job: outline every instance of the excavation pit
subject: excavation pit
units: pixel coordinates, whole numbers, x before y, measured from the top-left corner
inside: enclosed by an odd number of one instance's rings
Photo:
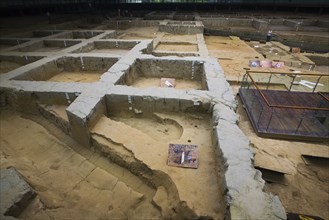
[[[79,94],[75,94],[71,93],[72,94],[64,93],[57,93],[59,94],[51,95],[49,94],[41,96],[39,95],[35,95],[39,99],[36,106],[37,106],[37,110],[44,119],[53,124],[66,134],[70,134],[71,130],[71,128],[68,117],[66,111],[67,107],[74,101]]]
[[[170,219],[177,214],[182,220],[194,212],[199,216],[210,216],[215,219],[223,219],[225,214],[225,200],[223,196],[223,178],[218,165],[222,163],[216,155],[216,149],[212,141],[212,128],[211,117],[207,109],[210,105],[203,103],[195,106],[193,101],[173,99],[169,100],[158,97],[154,100],[146,100],[140,96],[112,95],[106,95],[106,102],[107,116],[102,115],[91,129],[91,133],[94,146],[99,147],[107,153],[109,158],[113,158],[120,164],[126,167],[146,181],[150,181],[158,190],[164,187],[168,200],[165,205],[154,198],[155,203],[160,206],[162,210],[172,209],[179,201],[185,201],[188,208],[184,210],[179,210],[175,213],[163,211],[161,217]],[[179,167],[167,166],[169,144],[174,143],[198,146],[199,165],[197,169],[187,169]]]
[[[56,34],[60,33],[63,31],[49,30],[45,30],[41,31],[42,30],[38,31],[35,31],[27,32],[20,34],[16,36],[12,36],[12,37],[23,38],[40,38],[45,37]]]
[[[7,38],[4,38],[0,39],[0,50],[9,48],[15,46],[22,44],[29,41],[28,39],[21,39]]]
[[[196,25],[196,22],[194,21],[170,21],[166,24],[171,25],[176,25],[183,26]]]
[[[161,86],[161,78],[174,78],[176,82],[175,89],[189,90],[193,89],[202,90],[207,90],[203,68],[203,63],[198,61],[181,60],[153,59],[137,59],[134,63],[119,80],[116,84],[142,88],[159,87]]]
[[[176,52],[186,53],[187,52],[193,52],[197,53],[198,51],[198,46],[197,44],[185,43],[181,42],[179,43],[175,43],[161,42],[156,46],[155,50],[159,51]]]
[[[16,49],[16,51],[25,52],[57,52],[64,49],[65,48],[75,45],[81,42],[82,41],[66,40],[42,40],[44,41],[39,41],[20,48]]]
[[[0,74],[6,73],[11,71],[20,67],[36,61],[44,57],[40,56],[12,56],[0,55]]]
[[[178,35],[168,34],[164,34],[164,37],[163,35],[162,40],[167,41],[181,42],[185,42],[196,43],[197,42],[197,38],[196,35]]]
[[[193,20],[195,19],[195,14],[194,16],[193,12],[177,12],[173,17],[174,20],[178,20],[186,22],[190,22],[188,21]]]
[[[76,50],[73,51],[73,53],[109,53],[113,54],[124,55],[127,53],[135,46],[140,42],[136,41],[109,41],[103,40],[105,41],[97,41],[89,43]]]
[[[71,31],[73,32],[64,33],[58,36],[57,38],[68,39],[89,39],[105,32],[101,31]]]
[[[14,78],[14,79],[18,80],[39,81],[64,82],[75,82],[86,83],[95,82],[99,80],[100,76],[108,70],[118,59],[116,58],[92,57],[62,57],[48,62],[44,64],[26,72]]]
[[[165,32],[175,34],[188,34],[186,35],[195,34],[202,34],[204,30],[204,26],[203,26],[202,22],[198,21],[164,21],[160,23],[159,27],[159,31],[161,32]]]

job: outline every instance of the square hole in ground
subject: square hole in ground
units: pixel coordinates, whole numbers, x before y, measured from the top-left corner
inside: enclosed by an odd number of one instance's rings
[[[118,59],[116,58],[89,57],[88,57],[62,57],[55,60],[45,63],[45,64],[26,72],[14,78],[14,79],[18,80],[41,81],[64,82],[78,82],[82,83],[95,82],[99,80],[100,76],[110,68]]]
[[[44,57],[40,56],[14,56],[4,55],[0,55],[0,74],[6,73],[11,71],[20,67],[36,61]]]
[[[178,89],[188,90],[193,89],[204,90],[207,88],[206,85],[205,78],[203,70],[203,62],[187,60],[158,59],[137,59],[134,63],[119,80],[116,84],[143,88],[156,87],[161,87],[161,78],[175,78],[175,88]]]
[[[25,32],[20,34],[14,35],[11,37],[24,38],[39,38],[48,36],[53,35],[59,33],[63,32],[62,31],[50,30],[41,30],[43,31],[39,30],[41,31],[35,31]]]
[[[56,52],[66,48],[72,46],[81,42],[82,41],[66,40],[41,40],[43,41],[39,41],[20,48],[16,49],[16,51],[25,52]]]
[[[28,39],[21,39],[7,38],[4,38],[0,39],[0,50],[19,45],[29,41]]]
[[[101,31],[73,31],[71,32],[64,33],[56,37],[56,38],[73,39],[88,39],[96,36],[105,32]]]
[[[115,54],[124,55],[128,52],[135,46],[140,42],[137,41],[95,41],[83,46],[78,49],[73,51],[73,53],[89,53],[87,52],[94,53],[108,53]]]
[[[194,21],[170,21],[166,24],[171,25],[177,25],[181,26],[186,25],[184,26],[192,25],[196,25],[196,22]],[[182,14],[183,16],[186,14]]]
[[[161,42],[156,46],[155,50],[160,51],[180,52],[198,52],[198,45],[196,44],[186,43],[182,42],[176,43]]]
[[[177,193],[180,195],[194,195],[192,196],[183,196],[182,200],[186,201],[187,205],[192,207],[192,204],[198,204],[198,212],[205,213],[215,219],[223,219],[225,212],[225,200],[222,193],[224,188],[223,181],[223,173],[220,172],[218,164],[222,164],[216,152],[216,148],[212,141],[213,138],[210,105],[210,103],[203,103],[196,106],[192,100],[165,99],[157,97],[155,100],[149,99],[139,96],[106,95],[106,103],[107,115],[101,115],[98,119],[94,126],[90,128],[94,146],[100,146],[106,153],[110,152],[115,159],[120,158],[121,162],[138,174],[142,176],[155,176],[153,175],[145,175],[148,170],[141,165],[146,165],[151,170],[161,171],[167,174],[153,177],[152,181],[162,183],[172,181],[175,185],[178,191],[168,191],[168,197],[171,197],[170,193]],[[181,167],[172,166],[168,166],[168,153],[170,144],[187,145],[192,145],[197,147],[197,156],[190,151],[179,147],[175,153],[177,158],[173,161],[182,165],[193,163],[197,160],[198,165],[197,169],[185,169]],[[185,156],[181,156],[183,151]],[[133,139],[127,137],[134,137]]]
[[[197,38],[196,35],[181,35],[169,34],[165,34],[162,38],[162,40],[171,41],[181,42],[185,42],[196,43],[197,42]]]

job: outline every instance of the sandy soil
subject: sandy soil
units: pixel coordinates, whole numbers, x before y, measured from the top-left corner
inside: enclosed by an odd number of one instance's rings
[[[56,82],[83,82],[81,83],[95,82],[99,80],[101,75],[101,73],[97,72],[92,72],[88,71],[84,72],[67,72],[65,71],[58,74],[47,80],[47,81]]]
[[[245,73],[245,68],[251,69],[248,67],[250,59],[262,59],[263,56],[250,47],[243,41],[236,37],[231,37],[209,36],[205,36],[205,40],[210,56],[217,58],[219,63],[223,69],[227,80],[232,81],[237,81],[237,82],[241,81],[243,76]]]
[[[328,74],[329,76],[329,66],[319,65],[317,65],[314,70],[318,71],[322,73]]]
[[[56,52],[64,49],[65,48],[57,47],[42,47],[38,48],[35,48],[30,51],[32,52]]]
[[[252,41],[247,43],[258,52],[261,54],[266,54],[266,57],[267,59],[285,61],[285,60],[294,61],[298,61],[298,57],[293,55],[290,53],[278,47],[271,42],[267,42],[266,44],[262,44],[257,41]]]
[[[205,40],[210,56],[217,58],[219,63],[223,69],[227,80],[232,83],[233,82],[241,82],[244,74],[246,73],[246,70],[268,72],[283,72],[290,73],[296,70],[301,73],[314,74],[320,74],[322,73],[327,74],[328,72],[311,71],[295,67],[285,66],[282,68],[259,68],[249,67],[249,60],[265,60],[264,56],[256,51],[256,50],[243,41],[236,37],[205,36]],[[272,43],[267,44],[262,44],[261,46],[262,50],[268,54],[271,48],[274,52],[272,59],[276,57],[274,49],[277,48],[279,53],[284,51],[278,48]],[[329,85],[329,81],[327,77],[324,77],[319,81],[326,86],[319,86],[319,91],[326,91]],[[298,78],[295,80],[298,82],[303,79],[311,82],[315,82],[318,80],[311,76],[310,77]],[[299,91],[309,91],[310,89],[304,86],[294,86],[293,89]],[[286,59],[292,59],[292,61],[296,61],[296,58],[286,53],[282,54]],[[291,79],[286,79],[285,82],[288,89],[291,82]],[[327,68],[325,66],[319,69],[322,70]],[[254,42],[249,44],[254,45]],[[263,82],[265,82],[269,79],[267,79]]]
[[[68,117],[66,113],[66,108],[69,106],[63,105],[46,105],[40,104],[45,110],[56,115],[59,118],[64,119],[64,121],[68,122]]]
[[[175,44],[161,43],[160,44],[159,43],[155,49],[155,50],[162,51],[169,51],[190,52],[197,52],[198,50],[198,46],[196,45],[178,44]]]
[[[197,214],[211,216],[215,219],[223,219],[224,209],[223,190],[219,183],[218,167],[218,163],[214,147],[211,140],[211,130],[212,130],[208,116],[199,114],[197,115],[170,113],[171,114],[161,114],[157,113],[157,121],[153,118],[144,118],[147,116],[130,116],[123,113],[109,118],[103,116],[92,130],[93,138],[101,138],[108,148],[113,149],[118,149],[120,145],[125,147],[129,152],[133,153],[133,157],[149,166],[153,170],[159,170],[169,175],[173,182],[177,188],[180,200],[186,201],[188,206],[192,208]],[[168,149],[169,143],[194,144],[198,145],[199,151],[199,165],[198,169],[187,169],[167,166]],[[161,179],[162,184],[169,181],[165,179]],[[134,139],[129,138],[134,136]],[[168,194],[173,193],[169,191]]]
[[[329,157],[329,151],[328,146],[324,143],[300,142],[264,138],[258,137],[254,131],[246,113],[240,101],[238,112],[240,118],[239,127],[249,138],[256,153],[255,163],[258,163],[259,166],[270,167],[277,169],[283,169],[290,174],[286,175],[287,185],[275,183],[266,183],[267,190],[279,196],[287,212],[299,213],[320,216],[325,219],[329,216],[329,212],[328,208],[329,204],[329,165],[327,160],[317,160],[314,164],[306,165],[301,156],[304,153],[310,152],[328,157]]]
[[[239,40],[239,38],[235,37],[212,36],[211,36],[204,36],[206,44],[210,50],[215,52],[217,50],[224,51],[228,51],[231,53],[235,51],[241,53],[249,53],[259,55],[255,50],[251,48],[243,41]]]
[[[156,87],[160,87],[160,79],[158,78],[154,78],[138,77],[137,80],[130,86],[142,88]],[[197,81],[186,80],[182,79],[175,79],[176,84],[175,89],[180,89],[185,90],[196,89],[201,90],[202,88],[201,82]]]
[[[0,74],[6,73],[13,70],[18,68],[22,66],[23,65],[14,62],[6,61],[0,61]]]
[[[23,118],[17,113],[2,109],[0,116],[1,121],[0,126],[1,131],[0,160],[1,169],[12,166],[18,169],[37,193],[37,197],[21,215],[20,218],[29,219],[111,219],[115,218],[122,219],[139,219],[139,216],[144,216],[148,219],[153,218],[160,219],[160,212],[151,202],[155,192],[127,170],[111,163],[105,158],[77,144],[71,139],[63,134],[59,135],[59,139],[48,132],[45,128],[30,120]]]
[[[185,42],[196,43],[197,41],[196,35],[178,35],[168,34],[164,34],[164,37],[163,35],[162,40],[172,41],[179,42]]]
[[[125,30],[121,30],[119,31],[123,34],[122,35],[118,37],[121,39],[153,39],[156,37],[157,33],[158,27],[134,27]]]
[[[258,166],[271,168],[275,170],[283,170],[289,174],[285,175],[286,179],[287,185],[280,184],[276,183],[266,184],[267,190],[280,197],[286,211],[320,216],[326,219],[329,215],[328,204],[329,206],[329,183],[328,162],[324,161],[306,165],[301,156],[302,153],[309,152],[329,157],[329,150],[327,145],[323,143],[299,142],[274,139],[269,139],[258,137],[254,131],[245,111],[240,101],[237,113],[240,117],[239,127],[249,138],[256,153],[255,162]],[[286,67],[282,69],[250,68],[248,64],[249,59],[264,59],[262,55],[258,53],[252,48],[242,41],[236,38],[220,37],[207,37],[206,35],[205,39],[210,55],[217,58],[224,71],[226,77],[232,85],[233,93],[237,95],[239,87],[238,82],[241,82],[243,75],[247,69],[262,71],[274,71],[291,72],[291,70],[298,70],[304,73],[320,73],[313,71],[308,71],[296,68]],[[281,83],[286,87],[291,79],[280,75],[272,78],[272,82]],[[257,81],[268,81],[268,76],[260,75],[256,77]],[[304,91],[308,89],[300,85],[294,86],[294,90]],[[326,79],[321,79],[327,90],[329,81]],[[308,80],[314,82],[314,77],[308,77]],[[272,86],[280,89],[283,85]],[[298,81],[302,78],[297,78]]]
[[[124,55],[129,52],[129,50],[121,49],[95,49],[89,52],[90,53],[108,53],[113,54]]]
[[[45,122],[34,122],[8,110],[0,109],[0,161],[1,169],[12,166],[18,169],[39,195],[20,217],[27,219],[148,219],[163,219],[167,214],[155,206],[154,198],[162,188],[152,189],[126,169],[112,163],[106,158],[86,148],[80,146],[54,128],[50,129]],[[121,144],[131,152],[137,160],[145,163],[153,170],[159,170],[168,174],[177,189],[180,200],[185,201],[197,214],[211,216],[215,219],[223,219],[225,211],[224,189],[221,185],[221,179],[223,174],[219,172],[218,163],[211,137],[212,129],[209,117],[205,115],[173,114],[157,114],[157,119],[168,119],[161,122],[153,118],[131,117],[123,113],[109,117],[103,116],[92,130],[93,137],[113,150]],[[241,118],[239,126],[250,139],[256,152],[256,163],[265,166],[272,166],[278,164],[290,173],[286,177],[289,185],[267,184],[267,190],[275,194],[279,195],[287,211],[291,211],[320,216],[324,218],[328,217],[329,195],[328,163],[313,163],[307,166],[301,158],[303,152],[316,152],[323,155],[329,155],[328,148],[325,144],[287,141],[261,138],[255,134],[241,105],[237,111]],[[210,55],[216,57],[223,68],[227,79],[237,82],[241,80],[250,59],[263,59],[263,56],[245,43],[234,37],[206,37],[205,38]],[[200,158],[199,169],[186,169],[166,166],[169,143],[198,144]],[[98,82],[101,73],[64,73],[52,77],[49,81],[62,82]],[[154,39],[157,35],[157,26],[123,29],[121,39]],[[16,30],[0,21],[1,35],[12,35],[46,26],[48,21],[42,16],[36,18],[29,26],[25,27],[19,22]],[[45,108],[67,121],[65,106],[54,105]],[[178,36],[164,35],[164,39],[176,41],[195,41],[195,36]],[[187,81],[181,82],[177,81],[177,88],[187,89],[199,87]],[[146,87],[159,85],[159,78],[140,83]],[[14,64],[3,65],[1,61],[0,73],[17,68]],[[188,48],[176,48],[182,45],[174,45],[170,51],[189,51]],[[50,52],[51,48],[41,48],[41,52]],[[158,195],[158,200],[165,199],[167,195]],[[237,86],[233,90],[237,93]],[[166,203],[165,208],[171,205]],[[40,20],[39,25],[34,24]],[[274,165],[269,162],[276,161]],[[160,180],[165,183],[167,179]]]

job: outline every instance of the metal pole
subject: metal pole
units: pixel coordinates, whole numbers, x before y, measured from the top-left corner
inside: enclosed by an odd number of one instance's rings
[[[248,82],[248,79],[246,79],[247,85],[247,89],[249,90],[251,83]]]
[[[291,83],[290,87],[288,91],[290,92],[296,77],[296,75],[293,75],[293,79]]]
[[[267,132],[270,125],[273,115],[274,111],[273,107],[271,110],[272,110],[271,113],[270,119],[267,126],[266,130]]]
[[[323,76],[319,76],[319,77],[314,87],[312,92],[314,93],[317,86],[320,80],[320,78]]]
[[[266,89],[267,91],[271,80],[272,74],[271,72],[267,85]]]
[[[257,127],[259,127],[261,117],[263,113],[264,109],[262,106],[260,107],[262,107],[261,112],[258,119],[257,123]]]
[[[297,133],[301,125],[304,118],[305,110],[304,110],[302,115],[301,118],[301,119],[298,125],[296,130],[295,131],[295,135]]]

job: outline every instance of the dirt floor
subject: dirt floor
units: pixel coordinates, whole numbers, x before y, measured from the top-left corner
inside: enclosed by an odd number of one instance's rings
[[[18,113],[5,109],[1,109],[0,116],[1,139],[0,160],[1,169],[12,166],[17,168],[23,175],[38,195],[20,217],[26,219],[96,219],[111,219],[115,218],[124,219],[138,219],[142,216],[148,219],[160,219],[160,211],[151,202],[156,190],[147,186],[138,178],[125,169],[114,164],[105,158],[79,145],[67,136],[61,133],[56,137],[51,133],[56,133],[56,129],[49,131],[39,124],[23,117]]]
[[[121,49],[95,49],[89,52],[90,53],[108,53],[113,54],[124,55],[129,52],[129,50]]]
[[[211,216],[215,219],[224,219],[226,203],[223,197],[225,193],[221,182],[223,175],[219,169],[216,153],[211,138],[212,129],[209,116],[200,114],[192,115],[158,113],[150,117],[133,117],[125,113],[102,117],[95,127],[91,128],[93,138],[111,149],[117,149],[119,145],[134,153],[134,158],[128,157],[126,159],[136,159],[146,164],[154,170],[160,171],[168,174],[177,189],[176,193],[162,187],[157,189],[148,185],[129,170],[113,163],[98,153],[81,146],[40,116],[29,116],[1,107],[0,112],[0,163],[1,169],[12,166],[19,170],[38,195],[20,217],[26,219],[96,219],[142,219],[162,219],[171,215],[167,209],[171,205],[164,202],[170,195],[173,199],[168,202],[177,202],[177,196],[188,204],[197,214]],[[240,117],[239,126],[249,138],[256,153],[255,164],[286,171],[286,184],[266,183],[266,190],[278,195],[287,211],[320,216],[326,219],[329,215],[329,178],[327,161],[316,160],[306,164],[300,155],[311,152],[329,157],[329,150],[327,144],[261,138],[256,135],[240,102],[237,112]],[[238,92],[238,84],[242,79],[250,59],[264,59],[263,55],[236,37],[204,36],[210,55],[217,58],[228,80],[233,86],[234,94]],[[167,166],[168,143],[198,144],[200,161],[198,169],[188,169]],[[19,24],[15,30],[9,25],[23,19],[7,19],[6,23],[0,22],[0,36],[9,36],[31,31],[31,24],[34,29],[45,28],[48,22],[45,16],[36,16],[30,20]],[[157,35],[158,27],[135,27],[120,31],[119,39],[154,39]],[[52,77],[49,81],[60,82],[94,82],[99,80],[100,73],[64,73]],[[163,39],[170,41],[185,42],[196,42],[195,35],[164,35]],[[159,79],[141,78],[132,86],[143,87],[159,86]],[[177,81],[176,89],[201,89],[201,85],[191,81]],[[55,112],[57,116],[67,121],[66,106],[55,106],[45,107],[51,112]],[[181,51],[197,51],[197,45],[187,49],[185,45],[164,45],[162,50]],[[10,71],[22,65],[1,60],[0,67],[0,74]],[[317,66],[316,71],[328,73],[328,66]],[[122,56],[127,50],[109,50]],[[290,71],[291,67],[285,67],[283,71]],[[109,52],[99,50],[93,52]],[[50,48],[44,48],[47,53]],[[137,139],[131,140],[131,135]]]
[[[169,41],[181,42],[185,42],[196,43],[197,40],[196,35],[179,35],[167,34],[163,34],[165,35],[161,38],[164,40]]]
[[[168,51],[191,52],[197,52],[198,50],[198,45],[178,44],[160,43],[155,49],[159,51]]]
[[[228,37],[214,36],[204,36],[205,40],[210,56],[217,58],[220,64],[224,71],[226,78],[229,82],[241,82],[243,76],[247,70],[255,71],[274,72],[283,72],[290,73],[288,72],[298,71],[299,73],[316,74],[329,74],[328,69],[329,65],[325,66],[323,65],[315,68],[316,71],[312,71],[296,67],[289,66],[288,63],[294,61],[292,62],[296,62],[296,56],[293,56],[286,51],[283,53],[281,49],[271,42],[266,44],[262,44],[260,52],[264,52],[269,55],[271,50],[274,54],[267,60],[276,60],[273,58],[280,58],[279,54],[275,55],[275,50],[281,51],[282,53],[281,59],[286,59],[286,65],[282,68],[265,68],[249,67],[249,60],[266,60],[262,53],[257,52],[254,48],[250,46],[245,42],[241,40],[237,37],[232,36]],[[249,45],[256,45],[256,43],[254,42]],[[257,45],[261,45],[258,42]],[[326,84],[329,85],[329,82]]]
[[[133,153],[133,157],[149,166],[153,170],[157,170],[167,174],[176,186],[178,192],[167,191],[169,197],[174,196],[173,193],[178,195],[182,201],[186,201],[188,206],[192,208],[198,215],[211,216],[215,219],[224,219],[225,205],[223,198],[223,188],[220,183],[221,179],[218,166],[218,161],[212,141],[211,133],[212,129],[209,116],[201,114],[163,113],[155,113],[151,116],[136,116],[120,112],[109,118],[103,116],[92,130],[93,137],[104,145],[111,149],[118,149],[121,145],[130,152]],[[200,159],[198,169],[190,169],[167,166],[168,150],[169,143],[190,144],[197,145]],[[162,184],[168,181],[167,178],[161,179]],[[127,156],[128,161],[132,159]],[[134,136],[134,139],[129,138]]]
[[[326,159],[320,160],[314,160],[314,162],[307,165],[302,158],[301,154],[310,152],[327,157],[329,157],[329,151],[327,143],[320,143],[304,142],[281,140],[258,137],[254,131],[247,115],[240,102],[238,113],[240,117],[239,127],[249,138],[256,153],[255,162],[256,165],[268,167],[275,169],[281,169],[285,172],[290,173],[285,175],[286,180],[286,184],[274,183],[266,183],[267,190],[279,196],[287,212],[307,214],[321,217],[325,219],[329,216],[329,212],[328,208],[329,204],[329,165]]]
[[[22,66],[22,64],[19,64],[15,62],[7,61],[2,61],[4,60],[0,61],[0,74],[6,73],[13,70],[18,68]]]
[[[162,86],[160,84],[160,79],[158,78],[152,78],[140,77],[130,86],[142,88],[158,87]],[[201,82],[197,81],[186,80],[182,79],[177,79],[176,77],[175,82],[176,82],[175,89],[189,90],[192,89],[202,89],[202,85]]]
[[[134,28],[129,28],[125,30],[119,30],[119,39],[125,39],[129,40],[134,39],[154,39],[157,35],[158,27],[132,27]]]
[[[57,74],[46,81],[57,82],[83,82],[81,83],[95,82],[99,80],[101,75],[101,73],[97,72],[65,72],[65,71],[58,74]]]
[[[240,101],[239,100],[238,114],[240,118],[239,126],[244,133],[248,136],[255,151],[255,165],[262,167],[266,167],[273,170],[281,170],[286,173],[284,184],[280,183],[266,183],[266,189],[272,193],[279,196],[287,212],[299,213],[319,216],[325,219],[329,216],[329,186],[328,159],[319,159],[306,164],[301,155],[305,153],[311,153],[317,155],[321,155],[328,158],[329,154],[328,144],[324,143],[301,142],[264,138],[257,136]],[[234,37],[228,37],[206,36],[205,39],[210,55],[216,57],[224,70],[224,74],[232,86],[234,94],[238,94],[239,84],[246,69],[264,70],[269,72],[266,68],[249,68],[248,63],[249,59],[264,59],[262,55],[249,46],[244,42]],[[293,70],[298,70],[302,72],[313,73],[297,68],[293,68]],[[327,89],[329,81],[322,81]],[[305,87],[299,86],[299,90],[305,91]],[[287,67],[283,69],[289,72],[291,68]],[[282,83],[284,83],[284,77],[281,77]],[[321,72],[325,74],[329,74],[328,72]],[[322,68],[326,70],[328,66]],[[278,71],[271,69],[269,71]],[[280,81],[280,77],[276,80]]]
[[[245,68],[250,69],[248,65],[250,59],[259,59],[263,58],[263,56],[250,47],[243,41],[236,37],[231,37],[209,36],[205,36],[205,42],[207,46],[210,56],[217,58],[219,63],[223,69],[226,77],[228,81],[242,81],[242,78],[245,72]]]

